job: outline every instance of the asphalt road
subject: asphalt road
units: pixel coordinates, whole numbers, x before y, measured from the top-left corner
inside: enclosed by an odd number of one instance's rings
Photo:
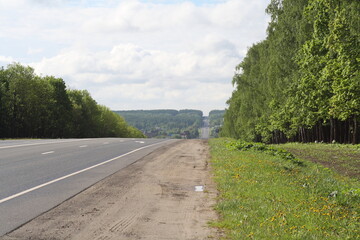
[[[0,237],[44,212],[56,206],[65,200],[73,196],[97,182],[134,162],[158,148],[177,140],[151,139],[132,139],[105,138],[101,139],[74,139],[42,140],[14,140],[0,141]]]
[[[200,130],[200,138],[203,139],[208,139],[210,136],[209,120],[209,119],[210,118],[206,117],[203,120],[203,124]]]

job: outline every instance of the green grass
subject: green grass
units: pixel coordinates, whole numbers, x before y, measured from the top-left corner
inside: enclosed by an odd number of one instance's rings
[[[225,239],[360,239],[360,185],[358,180],[339,175],[330,169],[295,156],[285,151],[272,147],[260,145],[244,148],[240,152],[238,143],[228,139],[212,139],[210,142],[213,172],[220,194],[216,208],[222,218],[218,221],[211,224],[224,230],[226,235]]]

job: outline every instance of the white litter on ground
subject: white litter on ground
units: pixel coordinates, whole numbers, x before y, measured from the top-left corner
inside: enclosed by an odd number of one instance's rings
[[[195,191],[198,192],[203,192],[204,190],[204,186],[195,186]]]

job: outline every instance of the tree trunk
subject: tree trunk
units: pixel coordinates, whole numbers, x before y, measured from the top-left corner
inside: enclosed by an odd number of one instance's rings
[[[300,131],[300,139],[303,144],[305,142],[304,131],[303,127],[300,127],[299,131],[300,129],[299,133]]]
[[[358,116],[354,115],[353,120],[354,124],[352,138],[352,144],[356,144],[357,142],[356,135],[357,137],[357,117]]]
[[[331,142],[335,139],[334,136],[334,122],[333,118],[330,118],[330,137],[329,142]]]
[[[347,127],[346,131],[347,129],[346,135],[347,133],[346,139],[346,143],[349,144],[351,143],[352,131],[352,123],[351,119],[348,119],[346,122],[346,129]]]

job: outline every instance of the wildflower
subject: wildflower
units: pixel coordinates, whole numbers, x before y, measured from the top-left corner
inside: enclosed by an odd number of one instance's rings
[[[297,226],[293,226],[288,229],[291,231],[298,229],[297,228]]]
[[[254,234],[252,231],[251,233],[246,236],[249,237],[249,238],[253,236]]]

